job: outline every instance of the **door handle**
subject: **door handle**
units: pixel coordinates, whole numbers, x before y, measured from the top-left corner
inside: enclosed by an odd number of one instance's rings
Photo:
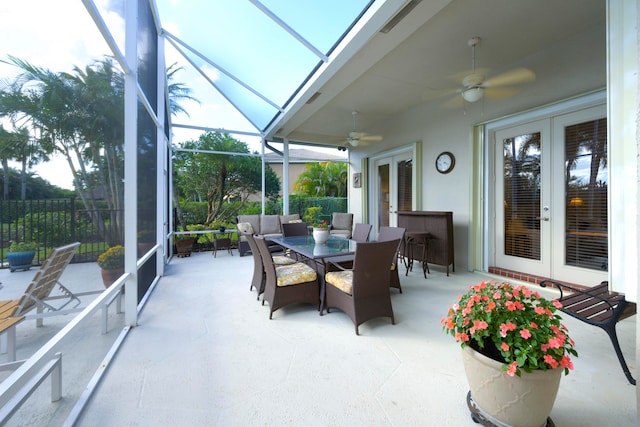
[[[547,221],[551,220],[547,217],[536,217],[537,220]]]

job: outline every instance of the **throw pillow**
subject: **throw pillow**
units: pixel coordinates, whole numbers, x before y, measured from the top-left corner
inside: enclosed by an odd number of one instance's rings
[[[247,222],[241,222],[237,224],[237,229],[242,233],[248,233],[253,234],[254,232],[253,228],[251,224]]]

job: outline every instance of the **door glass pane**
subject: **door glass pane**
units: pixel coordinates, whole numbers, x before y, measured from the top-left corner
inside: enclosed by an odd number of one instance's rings
[[[608,271],[608,243],[607,194],[608,190],[607,171],[607,123],[606,118],[565,127],[565,178],[566,212],[566,254],[565,261],[567,265],[598,270]]]
[[[400,211],[412,211],[412,160],[402,160],[397,163],[397,172],[398,176],[397,179],[398,209]]]
[[[389,164],[383,164],[378,167],[379,193],[378,198],[379,202],[378,211],[379,216],[378,221],[379,226],[389,226],[389,207],[390,203],[389,196],[390,198],[389,189],[389,179],[390,175],[389,168]]]
[[[506,255],[538,260],[540,259],[540,209],[541,165],[540,132],[503,139],[504,191],[504,221],[505,239],[504,246]]]

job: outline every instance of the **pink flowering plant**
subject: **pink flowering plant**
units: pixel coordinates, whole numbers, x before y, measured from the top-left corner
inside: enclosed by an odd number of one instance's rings
[[[464,347],[468,345],[490,358],[503,362],[502,370],[509,376],[521,375],[521,370],[525,371],[554,369],[559,367],[564,369],[566,375],[574,367],[569,355],[578,356],[574,348],[574,342],[568,335],[568,330],[561,322],[561,317],[554,312],[563,306],[556,300],[547,300],[525,286],[514,286],[506,282],[486,281],[469,287],[468,292],[459,296],[458,302],[449,308],[447,316],[441,320],[444,331],[450,334]]]

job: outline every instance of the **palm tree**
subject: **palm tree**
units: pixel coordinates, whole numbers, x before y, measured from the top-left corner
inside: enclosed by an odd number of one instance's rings
[[[311,196],[320,197],[346,197],[347,191],[347,164],[339,162],[315,162],[307,164],[304,171],[299,176],[294,185],[295,191]]]
[[[183,108],[180,102],[185,100],[200,103],[197,99],[191,96],[192,91],[182,83],[178,82],[175,82],[176,73],[184,69],[182,67],[178,67],[177,63],[174,63],[166,69],[169,98],[169,106],[171,115],[176,115],[179,113],[183,113],[189,116],[188,112]]]

